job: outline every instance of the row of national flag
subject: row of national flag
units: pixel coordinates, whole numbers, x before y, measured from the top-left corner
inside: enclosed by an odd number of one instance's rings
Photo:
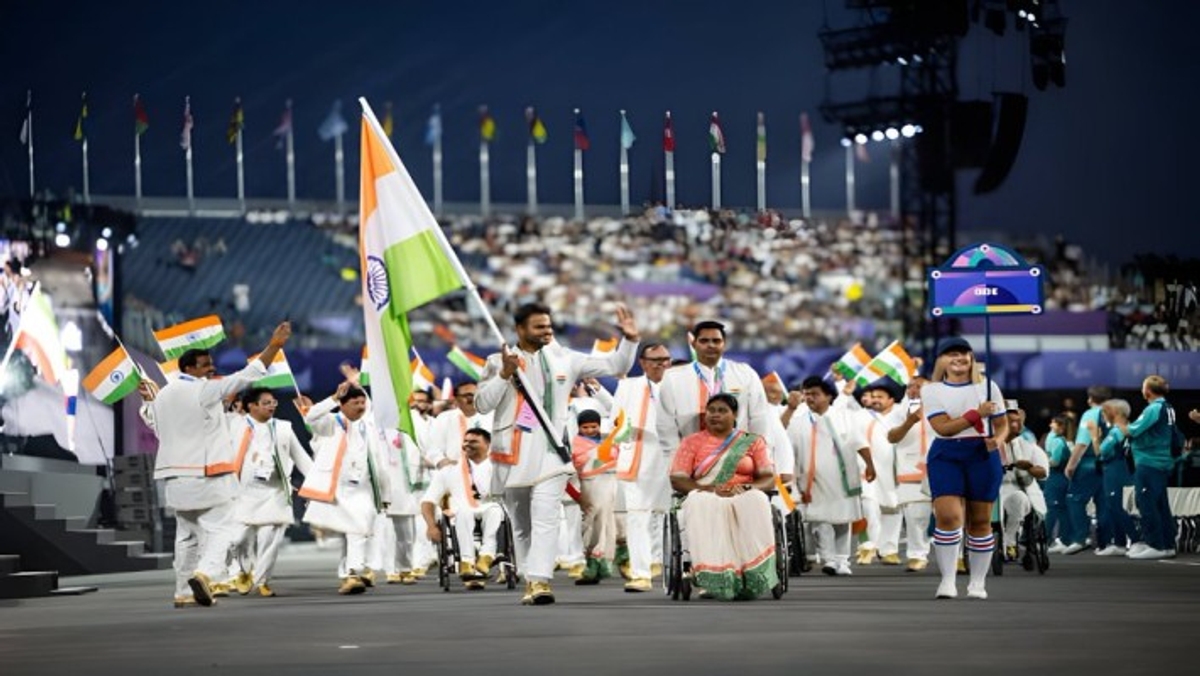
[[[323,140],[328,141],[348,133],[350,126],[342,112],[342,101],[336,101],[317,129],[318,136]],[[529,142],[541,145],[550,139],[549,128],[535,107],[524,109]],[[707,140],[711,152],[724,155],[727,151],[725,130],[717,112],[712,112],[707,127]],[[245,131],[246,121],[242,100],[239,96],[234,102],[225,131],[226,140],[231,144]],[[132,106],[133,129],[136,136],[143,136],[151,127],[151,119],[144,99],[135,93]],[[441,105],[435,105],[426,122],[423,137],[426,144],[433,146],[441,141],[443,132]],[[490,143],[496,141],[498,128],[495,118],[487,106],[481,106],[479,110],[478,129],[481,142]],[[573,145],[578,151],[590,150],[591,143],[583,113],[574,109]],[[185,97],[179,145],[185,150],[191,147],[192,132],[195,124],[190,97]],[[83,142],[89,136],[89,114],[87,94],[81,96],[80,108],[73,131],[73,139]],[[804,161],[811,161],[813,146],[812,128],[806,112],[800,115],[801,150]],[[293,131],[293,108],[289,99],[272,134],[281,140]],[[757,115],[755,142],[757,161],[766,160],[766,131],[764,115],[761,111]],[[676,136],[671,115],[668,111],[663,118],[662,147],[665,152],[675,152]],[[637,138],[624,111],[620,111],[620,146],[627,150],[632,148]],[[23,145],[30,141],[33,109],[32,91],[27,94],[26,114],[18,138]],[[390,102],[381,125],[385,136],[392,139],[396,127]]]
[[[846,380],[855,382],[859,386],[865,386],[884,378],[888,378],[905,387],[910,383],[917,372],[916,360],[911,357],[900,341],[894,341],[873,357],[858,342],[830,366],[832,371]]]

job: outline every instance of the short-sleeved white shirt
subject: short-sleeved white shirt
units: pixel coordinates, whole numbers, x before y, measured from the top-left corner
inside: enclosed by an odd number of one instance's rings
[[[920,391],[926,417],[930,420],[939,414],[945,414],[952,418],[960,417],[969,410],[976,409],[985,401],[986,383],[974,383],[954,384],[943,382],[925,384]],[[998,412],[990,417],[995,418],[1005,415],[1005,403],[1001,391],[995,382],[991,382],[991,401],[995,403]],[[983,436],[971,426],[956,434],[951,438],[979,438]]]

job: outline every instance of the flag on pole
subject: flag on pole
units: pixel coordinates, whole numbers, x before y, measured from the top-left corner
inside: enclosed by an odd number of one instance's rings
[[[17,349],[22,350],[46,382],[52,385],[57,383],[67,368],[67,356],[60,339],[59,329],[49,299],[42,293],[39,285],[32,291],[21,314],[13,345]]]
[[[766,162],[766,137],[765,118],[764,113],[760,112],[757,114],[756,157],[757,162]]]
[[[413,426],[407,402],[411,391],[413,376],[407,356],[412,344],[407,319],[407,312],[463,286],[463,282],[434,229],[440,227],[403,164],[379,128],[378,122],[363,99],[364,114],[362,119],[360,189],[360,243],[364,317],[369,354],[382,357],[371,375],[376,421],[382,429],[398,429],[413,435]]]
[[[393,105],[391,101],[385,103],[385,115],[382,124],[384,135],[390,140],[392,139],[394,131]]]
[[[218,344],[224,340],[225,334],[220,318],[216,315],[210,315],[181,323],[158,331],[154,331],[153,334],[166,359],[176,359],[190,349],[208,349]]]
[[[412,375],[412,387],[414,391],[432,391],[435,385],[435,375],[432,371],[423,361],[419,354],[413,350],[414,357],[409,364]]]
[[[149,126],[149,121],[147,112],[139,95],[135,93],[133,102],[134,112],[134,120],[135,136],[141,136],[146,132]]]
[[[847,380],[854,378],[866,365],[871,359],[871,355],[867,353],[860,343],[857,343],[831,366],[831,370],[840,375]]]
[[[322,140],[327,142],[346,133],[350,127],[341,112],[342,106],[341,100],[335,100],[328,115],[318,128],[318,135]]]
[[[166,380],[170,381],[178,378],[180,374],[179,372],[178,359],[170,359],[163,362],[159,362],[158,366],[161,373]]]
[[[783,388],[784,384],[777,371],[772,370],[765,375],[761,377],[761,381],[765,387],[766,386],[775,383],[779,384]]]
[[[814,141],[810,121],[807,113],[801,113],[800,119],[801,135],[801,151],[802,161],[811,163],[814,146]]]
[[[489,143],[494,140],[496,131],[496,124],[486,105],[480,107],[480,132],[481,140]]]
[[[580,109],[575,109],[574,143],[577,150],[586,151],[590,149],[590,141],[587,134],[585,122]]]
[[[365,387],[370,385],[368,350],[368,349],[364,344],[361,355],[359,371],[359,384]]]
[[[865,386],[883,377],[888,377],[903,386],[907,386],[916,370],[915,362],[898,340],[894,341],[868,362],[855,378],[857,384]]]
[[[273,134],[276,138],[276,149],[282,149],[288,135],[292,130],[292,102],[289,98],[285,104],[285,108],[281,116],[280,122],[274,130]]]
[[[469,377],[477,381],[480,379],[483,370],[486,363],[484,358],[469,352],[455,345],[449,352],[447,356],[449,361]]]
[[[244,113],[240,97],[236,97],[234,103],[234,108],[231,115],[227,129],[227,140],[231,145],[234,144],[244,128]]]
[[[440,141],[442,134],[442,123],[440,109],[440,104],[435,104],[432,112],[427,121],[425,133],[425,143],[430,146],[434,146]]]
[[[440,399],[443,401],[449,401],[453,399],[454,395],[453,381],[449,376],[443,377],[440,395]]]
[[[32,115],[32,90],[27,90],[27,103],[26,114],[23,120],[19,138],[22,145],[28,145],[30,139],[30,135]]]
[[[74,132],[73,138],[77,141],[84,141],[87,137],[87,128],[88,108],[86,92],[81,95],[81,108],[77,119],[77,123]]]
[[[267,374],[253,384],[257,387],[263,387],[271,389],[296,388],[296,382],[292,371],[283,350],[279,350],[271,364],[267,366]],[[258,359],[259,354],[253,354],[247,360],[248,364]]]
[[[142,379],[141,374],[133,360],[123,346],[119,346],[86,375],[82,382],[84,388],[97,399],[110,406],[136,390]]]
[[[529,124],[530,136],[533,141],[540,145],[546,142],[548,135],[547,130],[542,120],[533,107],[526,107],[526,117]]]
[[[191,146],[191,139],[194,122],[190,106],[190,96],[185,96],[185,106],[180,143],[181,148],[185,150],[190,150]]]
[[[621,126],[620,139],[621,147],[627,150],[632,148],[636,140],[636,137],[627,119],[625,112],[621,110]]]
[[[717,112],[715,110],[711,115],[710,119],[709,134],[709,143],[711,152],[722,154],[726,152],[725,138],[719,120]]]
[[[675,138],[673,130],[673,123],[670,112],[668,111],[665,116],[663,136],[663,148],[665,152],[675,152]]]

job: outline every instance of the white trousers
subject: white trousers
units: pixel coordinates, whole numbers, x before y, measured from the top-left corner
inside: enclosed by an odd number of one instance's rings
[[[580,507],[575,502],[565,503],[561,504],[560,513],[561,518],[558,528],[556,562],[565,567],[585,563],[585,555],[582,531],[583,517]]]
[[[903,514],[898,507],[893,509],[882,509],[879,518],[880,527],[877,543],[879,555],[884,556],[899,553],[899,542],[903,521]]]
[[[906,549],[907,559],[928,560],[930,548],[930,538],[928,529],[932,515],[932,503],[927,501],[905,503],[901,507],[905,527]]]
[[[368,550],[372,536],[358,534],[344,533],[341,548],[341,556],[338,569],[338,577],[344,578],[351,574],[359,574],[368,568]]]
[[[519,569],[523,570],[526,580],[548,582],[553,578],[559,526],[561,519],[561,502],[567,481],[567,475],[555,475],[532,486],[506,489],[504,494],[506,505],[512,525],[515,552]]]
[[[1017,544],[1018,531],[1023,521],[1033,509],[1030,499],[1023,491],[1018,490],[1004,497],[1001,505],[1003,517],[1003,543],[1006,547]]]
[[[381,514],[377,517],[376,528],[370,544],[370,554],[368,562],[372,570],[381,571],[388,575],[412,571],[414,564],[416,525],[416,517],[412,515],[393,515]]]
[[[476,523],[480,523],[481,537],[478,555],[496,556],[498,544],[498,536],[504,517],[503,509],[498,503],[484,503],[476,510],[462,512],[455,514],[454,523],[459,549],[459,558],[461,562],[474,564],[477,557],[474,530]]]
[[[176,596],[193,596],[187,581],[196,572],[203,573],[216,582],[222,580],[228,566],[228,560],[233,534],[230,530],[231,501],[207,509],[189,510],[175,510],[176,528],[174,565],[176,576]]]
[[[235,525],[234,545],[235,563],[230,573],[253,572],[253,585],[260,585],[269,581],[288,526],[281,524],[250,525],[239,523]]]
[[[848,565],[851,549],[851,524],[841,524],[817,523],[813,526],[813,533],[821,563],[837,566]]]
[[[880,507],[878,502],[873,496],[867,495],[865,491],[861,498],[863,516],[866,520],[866,535],[867,539],[859,544],[858,549],[879,549],[882,528]]]
[[[627,482],[621,481],[627,507],[626,518],[626,543],[629,551],[630,563],[630,573],[632,577],[649,579],[651,575],[651,567],[653,563],[663,563],[663,534],[664,510],[639,508],[633,506],[650,504],[643,494],[645,490],[635,482]]]

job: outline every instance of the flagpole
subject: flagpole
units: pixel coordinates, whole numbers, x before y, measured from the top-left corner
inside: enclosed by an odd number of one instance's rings
[[[802,216],[806,219],[811,218],[811,197],[810,166],[811,162],[808,160],[802,160],[801,169],[802,211]]]
[[[712,176],[712,209],[721,209],[721,161],[719,153],[714,152],[711,154]]]
[[[527,145],[527,166],[526,170],[527,178],[527,212],[531,215],[536,215],[538,210],[537,203],[537,187],[536,148],[535,143],[531,135]]]
[[[296,202],[295,163],[294,140],[294,118],[292,115],[292,100],[288,99],[286,103],[289,117],[289,122],[286,133],[287,186],[289,210],[295,211]]]
[[[434,139],[432,154],[434,178],[434,213],[440,216],[443,212],[443,159],[441,133],[440,128]],[[439,114],[439,126],[440,124],[440,112]]]
[[[577,146],[574,151],[574,168],[573,172],[574,184],[575,219],[581,221],[585,220],[584,205],[583,164],[583,151]],[[577,108],[573,111],[578,121],[581,111]]]
[[[135,199],[140,208],[143,194],[142,191],[142,160],[140,150],[140,135],[135,127],[135,155],[134,159],[135,175]]]
[[[85,204],[90,204],[90,187],[89,174],[88,151],[88,139],[86,134],[82,140],[81,150],[82,148],[82,166],[83,188],[83,200]]]
[[[26,136],[29,167],[29,186],[31,200],[36,194],[35,185],[33,131],[32,98],[32,90],[27,90],[27,112],[26,123],[27,127]]]
[[[441,227],[430,228],[443,250],[449,262],[455,271],[468,295],[476,304],[500,346],[505,349],[508,344],[491,313],[490,309],[484,304],[477,288],[466,271]],[[569,462],[569,452],[562,448],[562,439],[556,439],[547,415],[538,397],[525,397],[532,408],[547,435],[548,439],[565,462]],[[380,137],[386,139],[381,126],[365,98],[360,97],[359,101],[363,108],[367,121]],[[404,166],[390,141],[384,144],[390,158],[397,167]],[[516,375],[520,385],[526,393],[533,391],[526,379],[524,372],[518,369]]]
[[[853,147],[854,141],[850,141],[845,147],[845,162],[846,162],[845,175],[847,212],[852,212],[856,210],[855,195],[855,150]]]
[[[674,150],[665,150],[665,167],[666,197],[666,208],[672,211],[675,207],[675,181]],[[671,112],[666,111],[667,125],[671,125]],[[671,132],[673,141],[673,128]]]
[[[485,217],[490,216],[491,210],[490,202],[489,145],[487,140],[481,139],[480,144],[479,158],[480,166],[480,198],[481,202],[480,207],[481,215]]]
[[[757,157],[756,162],[757,184],[757,208],[760,212],[766,210],[766,187],[765,126],[765,120],[763,112],[757,114]]]
[[[345,216],[345,186],[343,137],[345,133],[340,133],[335,136],[335,166],[337,207],[339,216]]]
[[[630,192],[629,188],[630,172],[628,158],[628,150],[626,146],[624,138],[622,138],[620,144],[619,172],[620,180],[621,210],[621,215],[626,215],[630,213]],[[622,136],[627,123],[625,117],[627,112],[623,108],[620,112],[622,120]]]
[[[235,140],[236,146],[237,180],[237,196],[240,210],[244,213],[246,211],[245,196],[244,157],[243,146],[243,132],[240,126],[237,131]]]
[[[900,219],[900,158],[901,152],[900,141],[897,139],[891,141],[891,151],[889,172],[890,184],[890,198],[891,214],[893,222],[898,223]]]

